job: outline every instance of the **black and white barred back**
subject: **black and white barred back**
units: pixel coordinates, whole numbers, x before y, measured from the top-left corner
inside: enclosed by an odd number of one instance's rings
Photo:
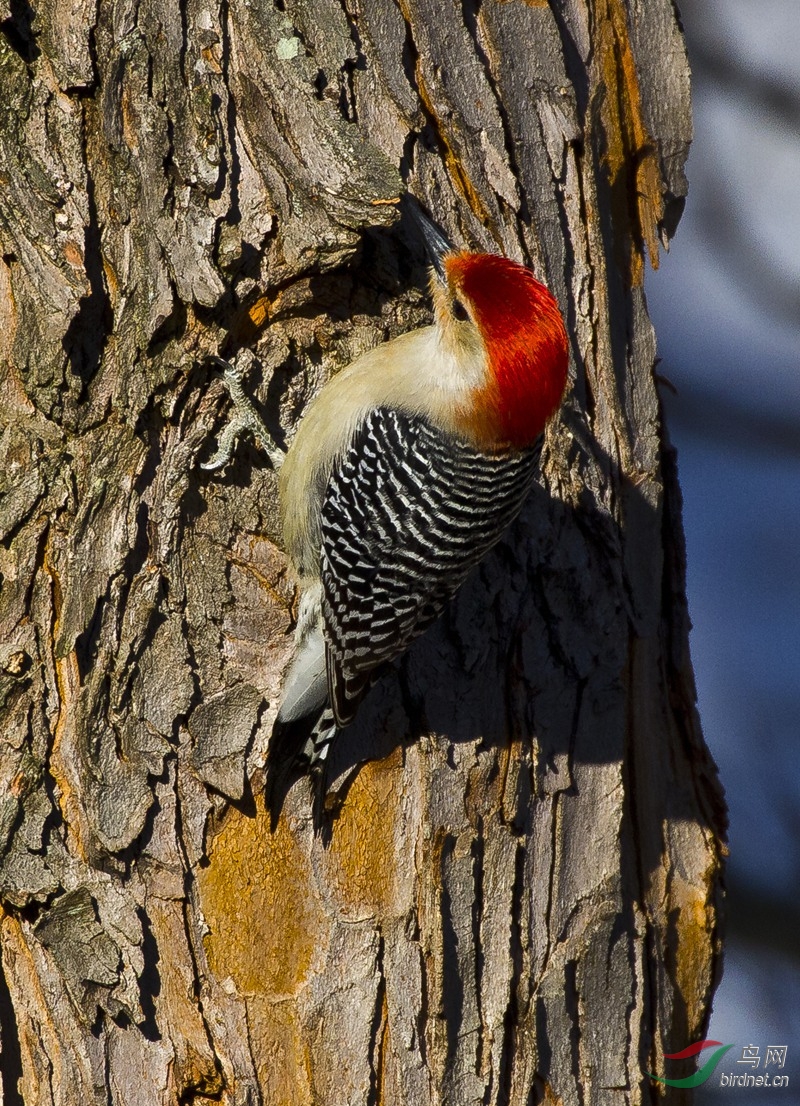
[[[404,652],[441,612],[473,568],[497,542],[519,512],[535,477],[539,447],[491,454],[480,452],[418,418],[383,407],[370,411],[342,463],[333,471],[322,507],[322,605],[331,706],[338,726],[350,723],[377,670]]]
[[[420,418],[381,408],[370,411],[341,464],[333,470],[322,505],[322,624],[306,634],[291,665],[267,753],[266,800],[274,826],[291,783],[306,771],[313,771],[317,821],[324,797],[327,758],[339,728],[352,721],[362,698],[383,667],[404,652],[442,611],[472,569],[496,543],[520,510],[535,476],[539,448],[486,454],[456,440]]]

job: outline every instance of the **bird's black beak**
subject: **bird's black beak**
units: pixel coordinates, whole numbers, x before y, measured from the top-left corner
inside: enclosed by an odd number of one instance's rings
[[[425,244],[429,259],[443,285],[447,285],[447,279],[444,263],[444,258],[455,251],[454,247],[438,227],[424,212],[416,201],[409,197],[405,205],[421,233]]]

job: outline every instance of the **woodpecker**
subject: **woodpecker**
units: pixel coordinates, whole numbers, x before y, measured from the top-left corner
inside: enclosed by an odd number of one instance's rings
[[[538,441],[546,424],[561,405],[567,377],[569,343],[556,299],[528,268],[501,256],[455,249],[430,220],[414,209],[430,258],[434,324],[403,335],[364,354],[332,378],[307,409],[280,471],[280,497],[285,547],[301,586],[295,653],[285,679],[283,695],[267,754],[267,801],[275,819],[292,780],[303,771],[322,770],[336,732],[352,721],[373,680],[437,618],[476,563],[493,547],[521,509],[535,475]]]

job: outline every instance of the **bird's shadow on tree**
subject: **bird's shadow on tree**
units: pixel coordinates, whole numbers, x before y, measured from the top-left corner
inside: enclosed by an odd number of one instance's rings
[[[574,723],[583,689],[603,666],[614,662],[612,657],[602,655],[609,628],[602,619],[625,617],[624,583],[610,571],[599,572],[603,587],[597,588],[598,571],[620,547],[618,528],[608,515],[598,510],[589,494],[574,507],[554,497],[541,482],[534,485],[520,517],[489,556],[472,573],[444,615],[409,650],[406,656],[381,677],[362,705],[354,723],[339,733],[331,752],[326,775],[330,791],[326,805],[334,817],[363,762],[382,758],[430,733],[453,746],[476,741],[479,749],[499,749],[518,737],[530,739],[535,733],[541,772],[563,754],[601,763],[621,756],[621,740],[602,740],[577,750]],[[547,715],[556,684],[573,706],[554,721]]]

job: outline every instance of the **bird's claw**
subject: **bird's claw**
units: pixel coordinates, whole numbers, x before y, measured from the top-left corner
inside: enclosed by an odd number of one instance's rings
[[[251,433],[267,454],[273,468],[277,471],[283,463],[285,453],[275,441],[243,387],[243,380],[246,369],[254,358],[250,353],[248,357],[240,356],[237,363],[229,362],[218,356],[212,356],[207,359],[223,370],[223,379],[233,404],[232,416],[220,435],[218,448],[210,459],[199,466],[206,471],[220,470],[231,458],[237,439],[246,432]]]

